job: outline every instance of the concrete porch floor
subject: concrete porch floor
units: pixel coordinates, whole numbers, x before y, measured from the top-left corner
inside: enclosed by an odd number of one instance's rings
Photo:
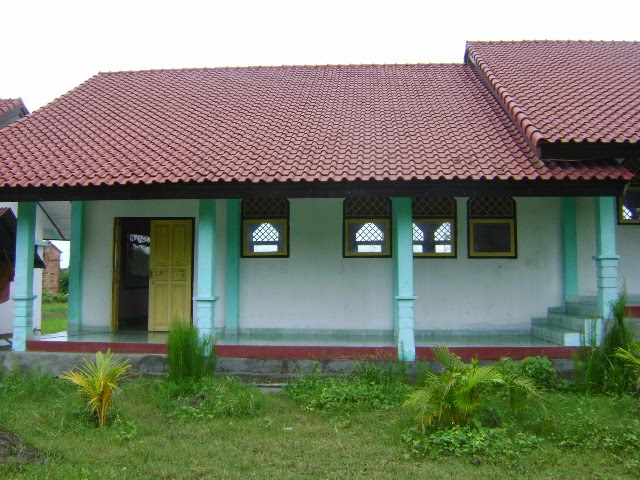
[[[397,348],[392,335],[365,335],[355,336],[283,334],[275,335],[239,334],[232,336],[220,335],[215,339],[218,357],[269,359],[292,359],[319,360],[373,358],[396,358]],[[545,355],[554,358],[571,358],[573,348],[560,346],[528,335],[465,335],[461,332],[450,332],[426,337],[416,336],[416,354],[419,359],[430,359],[432,347],[445,345],[450,347],[465,359],[476,357],[487,360],[494,360],[506,356],[513,358],[523,358],[527,356]],[[64,332],[36,337],[28,341],[26,350],[36,352],[94,353],[110,348],[113,352],[137,354],[165,354],[168,334],[152,332],[101,332],[82,331],[75,333]]]

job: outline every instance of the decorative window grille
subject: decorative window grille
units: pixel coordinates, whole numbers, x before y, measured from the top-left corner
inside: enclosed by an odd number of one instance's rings
[[[490,258],[515,258],[517,254],[516,231],[516,203],[511,197],[471,197],[468,202],[468,229],[469,257]]]
[[[242,257],[288,257],[289,205],[288,199],[275,198],[243,199],[242,206]]]
[[[456,200],[452,197],[421,196],[412,198],[413,234],[413,252],[415,257],[456,257],[455,229],[456,223]]]
[[[345,200],[343,206],[344,221],[343,240],[344,256],[349,257],[363,256],[368,257],[390,257],[390,233],[391,203],[388,198],[380,197],[352,197]]]
[[[618,198],[618,223],[623,224],[633,224],[640,225],[640,159],[635,158],[626,160],[623,165],[626,169],[635,174],[635,176],[625,190],[624,194]]]

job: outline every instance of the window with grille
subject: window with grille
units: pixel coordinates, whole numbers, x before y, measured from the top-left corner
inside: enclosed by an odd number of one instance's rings
[[[640,224],[640,159],[632,159],[624,161],[623,166],[636,175],[625,191],[623,196],[618,198],[618,222],[621,224]]]
[[[422,197],[413,197],[412,202],[413,230],[413,252],[415,257],[456,257],[455,227],[456,223],[456,200],[451,197],[436,197],[424,196]]]
[[[289,253],[289,203],[287,199],[266,199],[246,199],[242,201],[242,257],[286,257]]]
[[[380,197],[353,197],[345,200],[343,206],[344,224],[343,235],[344,239],[343,246],[343,253],[345,257],[390,257],[390,233],[391,203],[388,198]]]
[[[517,257],[516,232],[516,203],[511,197],[471,197],[468,202],[468,229],[469,257],[490,258],[513,258]]]

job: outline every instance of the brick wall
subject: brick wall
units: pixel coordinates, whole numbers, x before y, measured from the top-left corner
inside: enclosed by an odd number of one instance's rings
[[[60,267],[60,257],[61,253],[50,241],[48,246],[44,247],[44,253],[43,260],[46,266],[43,272],[43,291],[53,294],[59,293]]]

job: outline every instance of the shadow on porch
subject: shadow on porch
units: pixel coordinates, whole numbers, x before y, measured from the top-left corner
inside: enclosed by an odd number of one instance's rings
[[[276,333],[272,332],[268,335],[251,334],[219,335],[216,339],[218,357],[234,358],[308,360],[397,359],[397,347],[393,335],[363,335],[315,334],[311,335]],[[462,331],[422,334],[416,331],[416,354],[418,359],[431,359],[431,348],[445,344],[465,359],[478,358],[482,360],[496,360],[504,356],[519,359],[529,356],[546,356],[559,359],[570,359],[575,348],[562,346],[524,334],[469,335]],[[168,333],[144,332],[99,332],[82,330],[76,333],[62,332],[38,337],[27,341],[27,351],[42,352],[92,353],[109,349],[115,352],[126,354],[166,354]]]

